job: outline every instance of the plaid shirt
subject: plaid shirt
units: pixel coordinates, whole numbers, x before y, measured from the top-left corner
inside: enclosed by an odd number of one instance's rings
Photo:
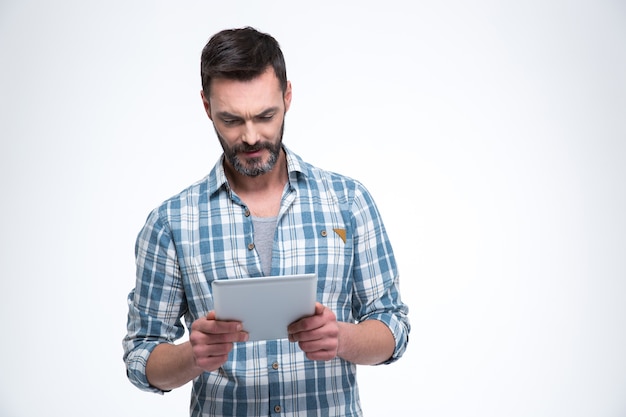
[[[124,355],[128,376],[133,384],[146,391],[161,392],[148,384],[145,374],[145,365],[151,351],[160,343],[172,343],[184,335],[183,315],[188,329],[194,320],[206,315],[213,307],[210,283],[215,279],[263,276],[259,257],[253,245],[253,227],[250,211],[228,185],[221,158],[208,176],[165,202],[150,214],[136,241],[137,280],[135,289],[129,294],[128,332],[124,340]],[[313,167],[286,148],[289,183],[284,192],[279,212],[271,265],[271,275],[316,273],[318,277],[318,301],[333,310],[339,321],[352,322],[375,319],[387,324],[395,339],[395,352],[387,363],[397,360],[405,351],[409,333],[408,308],[400,299],[395,259],[378,211],[368,191],[358,181]],[[355,365],[339,358],[328,361],[309,361],[296,344],[283,340],[237,343],[225,364],[217,371],[205,372],[192,382],[191,416],[361,416]]]

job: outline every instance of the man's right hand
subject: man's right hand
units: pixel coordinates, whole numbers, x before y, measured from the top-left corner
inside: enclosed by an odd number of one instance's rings
[[[215,319],[215,313],[211,312],[206,316],[198,319],[192,323],[189,340],[181,344],[163,343],[156,346],[148,358],[146,366],[146,377],[151,385],[165,391],[174,389],[183,385],[195,378],[204,371],[214,371],[226,362],[235,342],[248,341],[248,333],[242,331],[242,322],[232,321],[219,321]]]
[[[214,311],[210,311],[207,316],[198,319],[192,323],[189,340],[192,347],[193,356],[196,366],[206,371],[213,371],[219,368],[227,361],[229,353],[233,348],[235,342],[244,342],[248,340],[248,333],[244,331],[241,322],[235,321],[220,321],[216,320]]]

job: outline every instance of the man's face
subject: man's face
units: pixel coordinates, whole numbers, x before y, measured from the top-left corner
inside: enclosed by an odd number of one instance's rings
[[[212,80],[210,98],[203,97],[205,108],[214,125],[215,130],[224,152],[227,163],[239,173],[246,176],[257,176],[272,170],[278,158],[281,148],[285,114],[289,107],[291,96],[290,83],[284,95],[281,90],[280,84],[271,67],[261,75],[251,81],[239,81],[223,79]]]

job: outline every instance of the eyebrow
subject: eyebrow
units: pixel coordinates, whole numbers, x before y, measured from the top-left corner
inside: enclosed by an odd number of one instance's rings
[[[222,111],[217,113],[217,117],[224,119],[224,118],[229,119],[242,119],[242,117],[238,115],[236,115],[226,111]],[[276,113],[279,111],[279,107],[270,107],[255,115],[252,117],[263,117],[271,113]]]

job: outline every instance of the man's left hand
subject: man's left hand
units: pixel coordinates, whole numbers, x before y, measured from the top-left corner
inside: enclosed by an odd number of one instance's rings
[[[303,318],[289,325],[288,330],[288,335],[290,342],[297,342],[301,350],[304,351],[308,359],[326,361],[335,358],[337,355],[339,344],[339,326],[335,314],[328,308],[318,302],[315,307],[314,315]]]

